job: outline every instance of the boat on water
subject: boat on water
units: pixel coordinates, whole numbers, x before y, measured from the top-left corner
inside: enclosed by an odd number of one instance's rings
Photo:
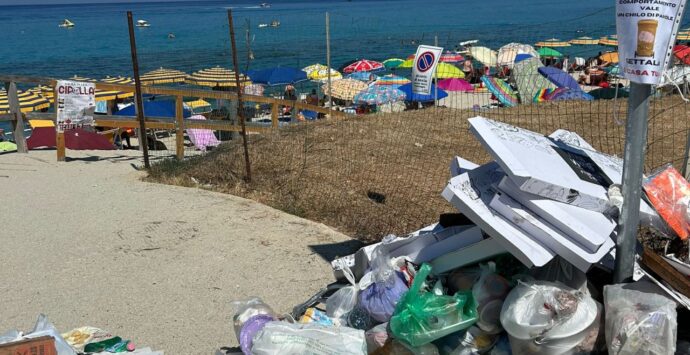
[[[269,8],[272,6],[268,3],[261,3],[260,6],[262,8]]]
[[[65,28],[71,28],[75,26],[75,24],[68,19],[64,19],[62,23],[58,25],[60,26],[58,27]]]
[[[269,27],[269,24],[266,23],[262,23],[257,26],[260,28],[264,28]]]
[[[276,20],[273,20],[270,25],[272,27],[278,27],[280,26],[280,22]]]
[[[137,27],[148,27],[152,26],[147,22],[149,21],[143,20],[138,20],[136,24]]]

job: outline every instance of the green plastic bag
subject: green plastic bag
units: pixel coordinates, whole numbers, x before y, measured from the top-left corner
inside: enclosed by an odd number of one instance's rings
[[[447,335],[467,328],[474,324],[478,318],[476,303],[470,291],[458,292],[453,296],[438,295],[420,290],[431,271],[431,266],[425,263],[418,272],[410,289],[400,300],[389,323],[391,331],[395,338],[406,342],[414,348],[431,342]]]

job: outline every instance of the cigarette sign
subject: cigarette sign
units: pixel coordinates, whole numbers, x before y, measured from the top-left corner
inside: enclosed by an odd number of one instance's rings
[[[57,81],[57,129],[61,132],[68,129],[86,125],[93,125],[93,116],[95,109],[95,84],[86,82],[68,81]]]
[[[658,84],[672,57],[672,50],[685,5],[686,0],[618,0],[616,6],[616,21],[619,46],[619,65],[622,70],[623,76],[632,81],[644,84]]]
[[[433,76],[435,69],[439,61],[443,48],[430,46],[420,45],[415,56],[412,77],[412,89],[414,93],[426,95],[430,95]]]

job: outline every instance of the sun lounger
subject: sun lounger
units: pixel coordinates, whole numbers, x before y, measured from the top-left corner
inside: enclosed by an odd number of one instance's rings
[[[195,148],[201,151],[206,151],[209,147],[213,147],[217,146],[221,143],[215,136],[212,130],[208,129],[200,129],[188,128],[186,131],[191,142],[194,144]],[[206,120],[205,116],[199,115],[195,115],[188,118],[191,120]]]

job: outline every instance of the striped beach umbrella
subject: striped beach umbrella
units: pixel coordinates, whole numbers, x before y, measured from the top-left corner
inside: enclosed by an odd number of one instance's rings
[[[686,41],[690,40],[690,30],[685,30],[687,31],[682,31],[677,34],[676,40],[685,41]]]
[[[497,52],[486,47],[478,46],[470,47],[469,52],[472,57],[486,66],[493,67],[497,65]]]
[[[361,59],[345,67],[343,70],[344,73],[349,74],[355,72],[374,72],[384,70],[385,66],[380,62],[365,59]]]
[[[130,92],[111,90],[106,90],[96,89],[96,101],[109,101],[119,99],[129,98],[134,96],[134,92]],[[97,80],[76,75],[68,79],[73,81],[92,82],[96,82]]]
[[[503,46],[498,50],[497,57],[497,64],[503,66],[507,66],[512,68],[515,62],[518,55],[523,54],[538,58],[539,58],[538,52],[530,45],[518,43],[510,43]]]
[[[353,101],[356,104],[381,105],[405,100],[405,94],[401,91],[394,87],[388,86],[384,86],[372,85],[354,96]]]
[[[534,46],[541,47],[548,47],[555,48],[564,47],[568,47],[571,45],[568,42],[559,40],[559,39],[552,38],[547,40],[538,42]]]
[[[327,96],[330,90],[331,96],[338,99],[347,100],[352,100],[356,94],[368,88],[368,85],[362,81],[346,78],[347,79],[338,80],[331,83],[331,89],[329,89],[329,85],[327,83],[322,86],[322,90]]]
[[[235,72],[231,70],[217,66],[215,67],[201,70],[193,73],[186,78],[186,83],[191,85],[213,87],[236,87]],[[242,86],[251,84],[251,82],[247,76],[243,74],[240,74],[240,83]]]
[[[338,80],[343,78],[342,74],[333,68],[329,68],[322,64],[314,64],[301,69],[306,73],[309,80],[318,81],[324,82],[328,80],[328,74],[330,69],[331,80]]]
[[[405,61],[404,59],[396,58],[391,58],[387,59],[382,62],[385,68],[390,70],[391,69],[395,69]]]
[[[376,85],[384,85],[395,86],[404,85],[410,82],[410,80],[404,77],[392,74],[382,76],[377,79],[374,83]]]
[[[29,90],[25,91],[18,90],[17,93],[21,113],[22,112],[26,112],[37,111],[48,108],[50,106],[50,102],[46,99]],[[0,90],[0,114],[4,114],[9,113],[9,100],[8,95],[4,88]]]
[[[134,81],[132,78],[119,76],[115,77],[113,77],[107,76],[106,78],[99,80],[102,82],[112,84],[130,85],[134,85]]]
[[[515,92],[505,81],[489,76],[482,76],[481,79],[484,84],[487,88],[496,98],[500,102],[504,105],[508,107],[513,107],[518,104],[518,100],[517,96]]]
[[[51,104],[54,103],[54,91],[52,87],[47,86],[43,85],[40,85],[27,90],[34,93],[44,98],[50,102]]]
[[[609,46],[618,46],[618,42],[617,35],[611,35],[609,36],[600,37],[599,42],[600,45]]]
[[[187,77],[187,74],[181,71],[173,69],[168,69],[161,67],[160,68],[146,73],[140,76],[140,80],[143,85],[153,85],[173,83],[184,83]]]
[[[572,45],[595,45],[599,44],[599,40],[591,37],[583,36],[584,37],[579,37],[571,40],[568,42]]]

